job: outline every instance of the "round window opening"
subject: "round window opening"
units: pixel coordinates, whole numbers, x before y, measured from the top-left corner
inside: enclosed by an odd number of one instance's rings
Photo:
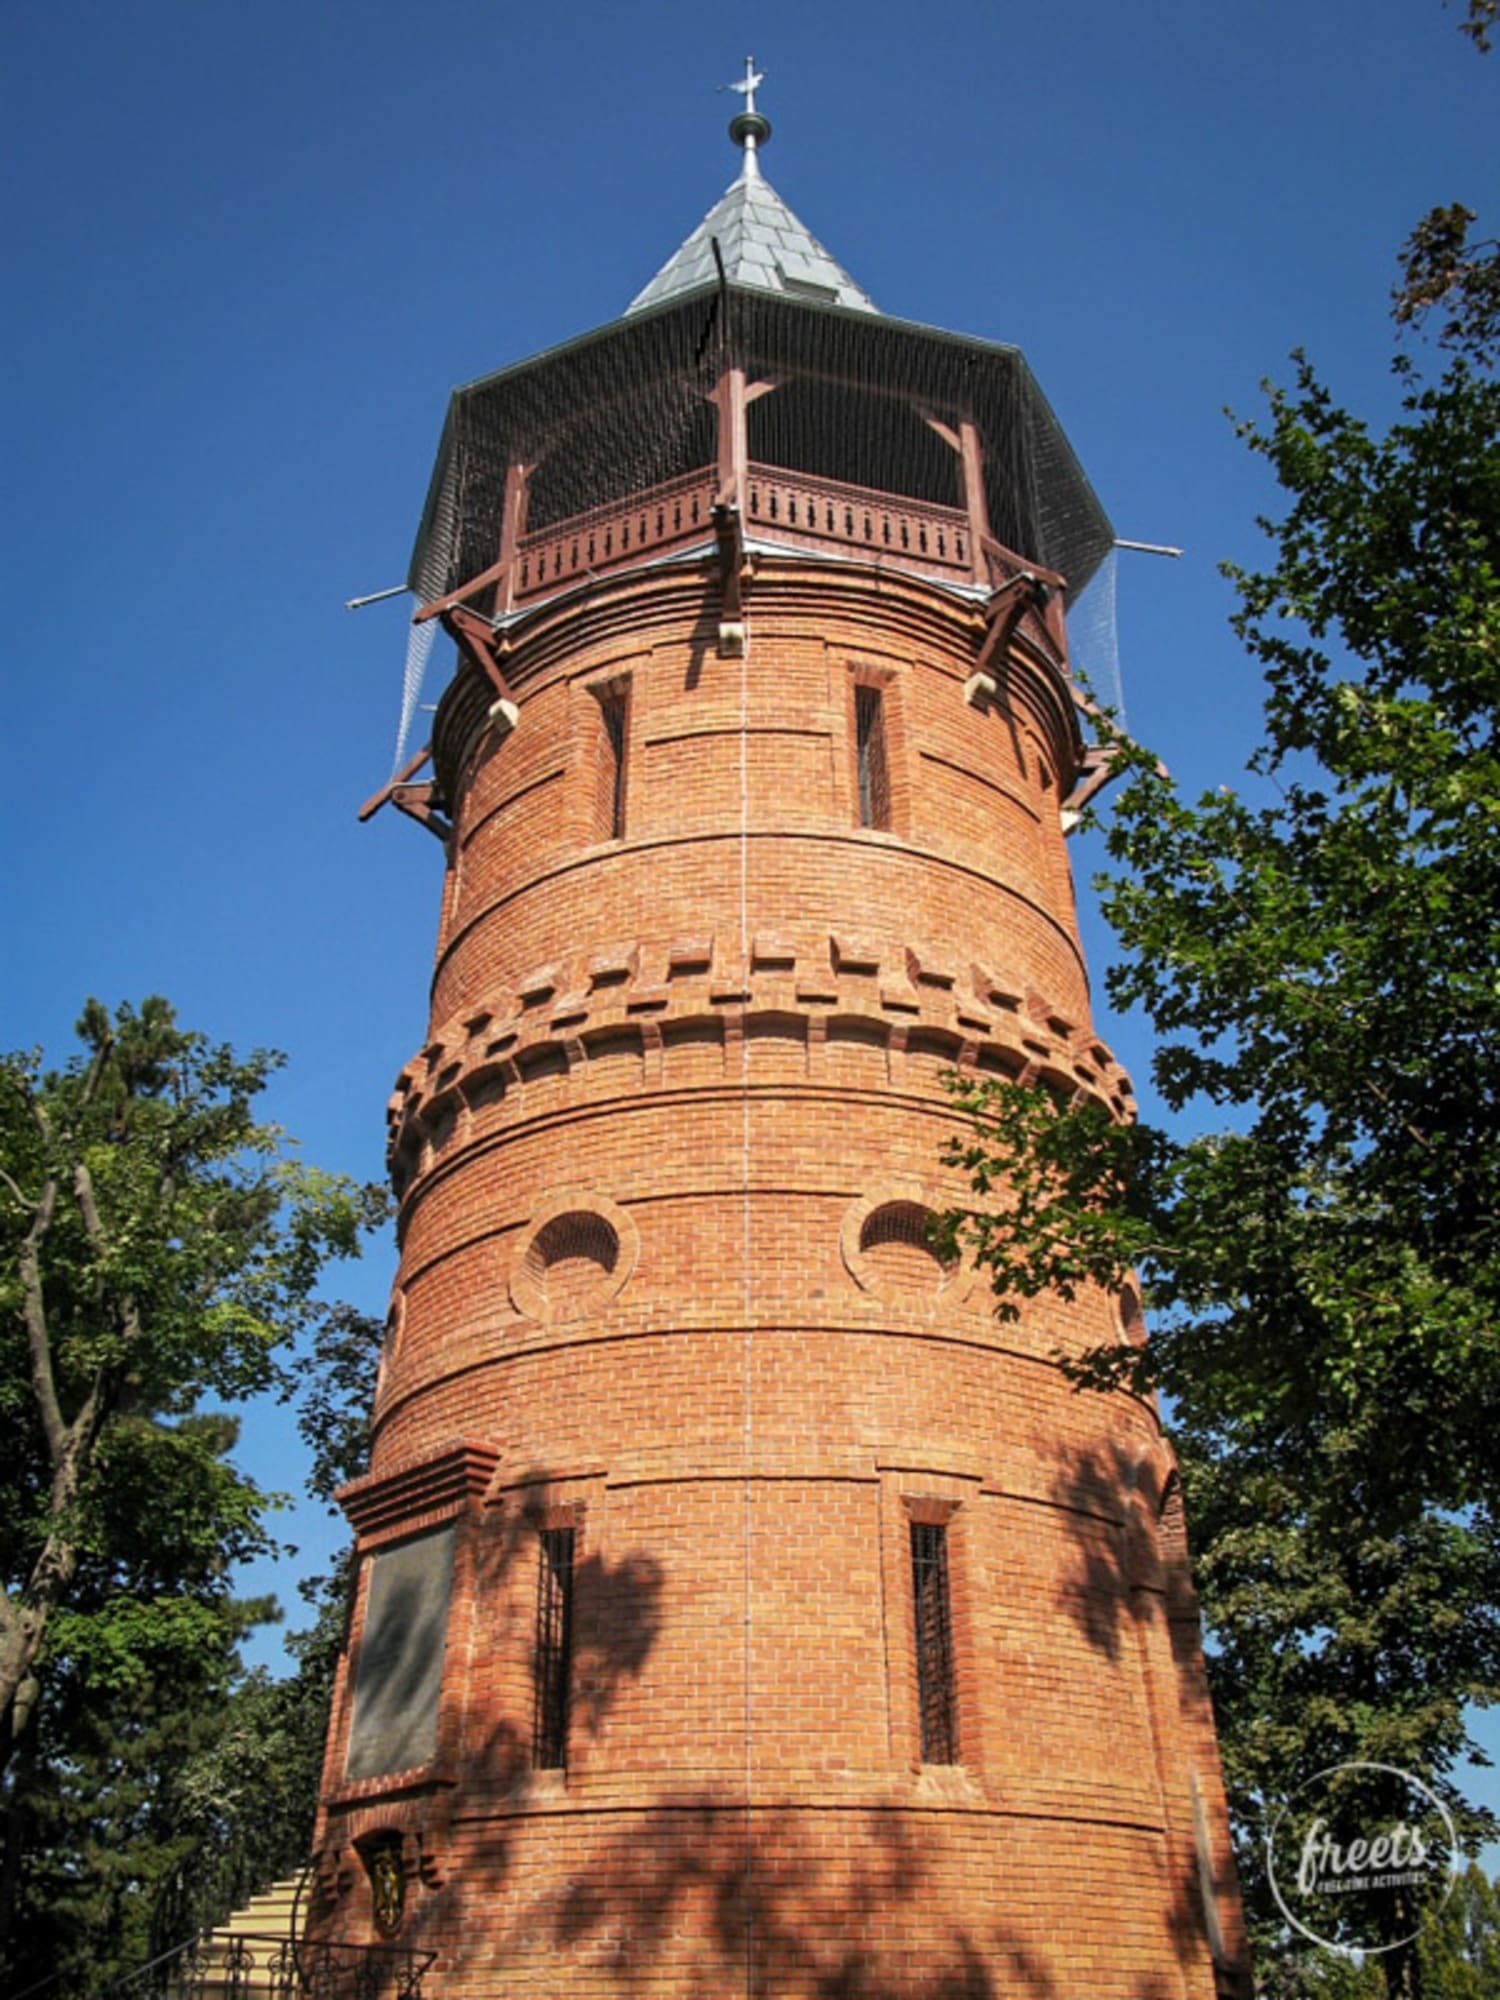
[[[518,1310],[528,1317],[548,1323],[574,1320],[598,1311],[618,1295],[628,1281],[639,1251],[635,1228],[626,1212],[603,1196],[555,1198],[537,1220],[512,1272],[511,1295]]]
[[[931,1209],[915,1201],[899,1200],[877,1206],[864,1218],[859,1231],[858,1249],[866,1270],[877,1286],[903,1292],[932,1292],[944,1282],[954,1268],[940,1258],[931,1241],[931,1231],[937,1219]]]

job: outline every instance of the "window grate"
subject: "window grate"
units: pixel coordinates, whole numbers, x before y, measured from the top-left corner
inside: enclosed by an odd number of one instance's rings
[[[923,1763],[955,1765],[959,1760],[947,1555],[946,1527],[912,1522],[911,1530],[918,1695],[921,1729],[921,1755]]]
[[[855,709],[859,820],[860,826],[887,830],[890,825],[890,799],[885,740],[883,690],[867,685],[855,685]]]
[[[575,1529],[543,1529],[540,1534],[535,1650],[535,1696],[532,1761],[534,1769],[565,1769],[571,1668]]]

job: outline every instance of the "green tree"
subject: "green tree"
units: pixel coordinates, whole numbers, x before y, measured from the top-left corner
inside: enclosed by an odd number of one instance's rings
[[[240,1677],[170,1784],[169,1816],[180,1846],[170,1870],[161,1872],[150,1929],[162,1949],[211,1926],[258,1889],[303,1867],[311,1848],[334,1680],[344,1636],[355,1571],[352,1543],[327,1574],[306,1579],[298,1588],[315,1615],[312,1627],[286,1640],[294,1671],[274,1679],[262,1668]],[[346,1305],[331,1306],[315,1327],[284,1401],[295,1404],[297,1427],[312,1456],[308,1490],[333,1512],[337,1488],[366,1469],[382,1326]]]
[[[91,1001],[78,1025],[83,1051],[59,1071],[19,1054],[0,1061],[0,1389],[12,1474],[0,1499],[0,1791],[4,1844],[1,1948],[15,1984],[22,1965],[54,1971],[73,1953],[79,1993],[104,1963],[128,1961],[148,1884],[173,1863],[187,1835],[173,1826],[163,1774],[205,1745],[238,1671],[238,1638],[272,1607],[236,1603],[231,1576],[237,1562],[269,1547],[266,1496],[230,1462],[235,1421],[204,1409],[204,1400],[231,1404],[283,1382],[290,1346],[321,1323],[314,1288],[327,1258],[356,1250],[360,1229],[382,1213],[383,1197],[299,1165],[281,1133],[255,1120],[252,1105],[280,1059],[260,1051],[246,1058],[179,1028],[169,1005],[155,998],[113,1016]]]
[[[1435,382],[1398,357],[1403,411],[1383,436],[1337,405],[1306,361],[1242,437],[1274,470],[1286,500],[1268,570],[1230,571],[1240,597],[1234,628],[1266,675],[1265,738],[1250,761],[1252,796],[1222,790],[1188,803],[1150,757],[1120,742],[1126,782],[1108,822],[1104,909],[1124,952],[1107,983],[1116,1003],[1143,1009],[1160,1037],[1154,1077],[1170,1112],[1210,1130],[1119,1128],[1095,1105],[968,1079],[955,1092],[971,1128],[953,1151],[986,1202],[960,1226],[993,1274],[1002,1311],[1052,1288],[1144,1286],[1157,1323],[1150,1347],[1099,1351],[1079,1370],[1082,1382],[1165,1390],[1181,1457],[1226,1768],[1268,1977],[1280,1919],[1264,1894],[1258,1837],[1267,1807],[1321,1767],[1355,1758],[1410,1768],[1443,1789],[1468,1842],[1493,1830],[1457,1788],[1467,1706],[1500,1696],[1500,1147],[1500,390],[1488,368],[1494,345],[1475,337],[1458,257],[1423,305],[1447,313],[1456,355]],[[1419,1992],[1423,1970],[1412,1952],[1379,1960],[1391,1991]]]
[[[1489,1879],[1478,1865],[1472,1862],[1455,1880],[1452,1892],[1424,1934],[1419,1948],[1425,2000],[1491,2000],[1500,1990],[1500,1881]]]

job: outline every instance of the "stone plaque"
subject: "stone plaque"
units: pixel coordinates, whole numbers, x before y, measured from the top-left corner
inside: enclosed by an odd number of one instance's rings
[[[435,1754],[439,1701],[451,1589],[454,1531],[451,1526],[371,1556],[365,1622],[357,1665],[353,1720],[346,1768],[349,1779],[367,1779],[427,1764]]]

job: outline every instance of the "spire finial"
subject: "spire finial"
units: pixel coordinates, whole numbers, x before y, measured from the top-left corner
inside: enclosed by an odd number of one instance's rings
[[[744,99],[744,109],[730,121],[729,132],[732,140],[743,148],[742,179],[751,180],[759,178],[758,147],[771,137],[771,122],[755,108],[755,92],[765,80],[765,74],[756,72],[753,56],[746,56],[744,79],[721,87],[739,93]]]

